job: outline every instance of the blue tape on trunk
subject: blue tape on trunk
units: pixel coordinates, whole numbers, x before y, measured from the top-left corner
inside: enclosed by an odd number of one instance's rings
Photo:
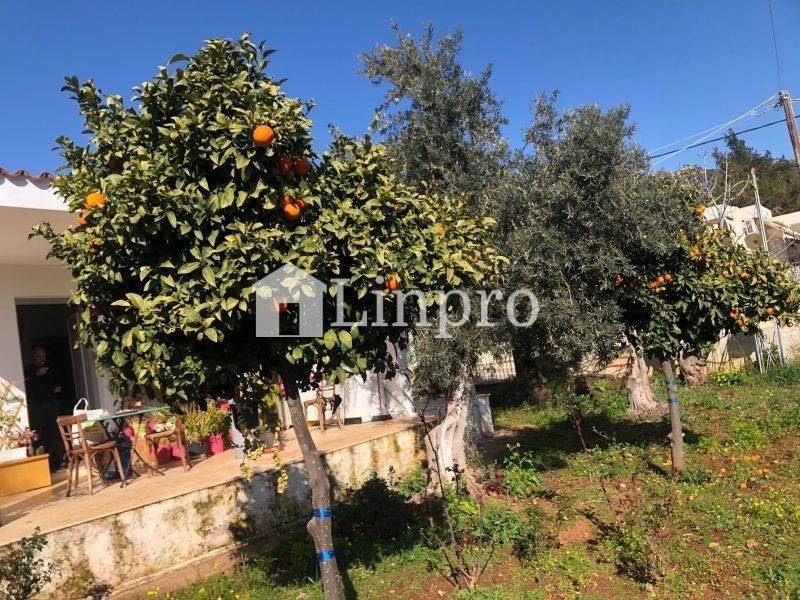
[[[668,403],[671,404],[678,404],[679,400],[677,397],[668,397]]]
[[[670,386],[675,385],[675,380],[667,380],[666,383],[667,386]]]
[[[317,559],[319,563],[326,562],[335,559],[335,554],[333,549],[325,550],[321,552],[317,553]]]
[[[313,510],[314,517],[322,519],[323,518],[332,518],[332,511],[330,507],[326,507],[324,508],[318,508]]]

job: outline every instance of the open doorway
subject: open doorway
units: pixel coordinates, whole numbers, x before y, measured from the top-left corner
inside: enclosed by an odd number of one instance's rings
[[[39,443],[49,455],[51,471],[57,469],[61,464],[64,453],[63,447],[55,420],[58,416],[70,414],[77,398],[77,394],[69,320],[74,310],[63,302],[41,303],[18,303],[16,307],[20,346],[24,369],[24,385],[26,393],[29,423],[39,436]]]

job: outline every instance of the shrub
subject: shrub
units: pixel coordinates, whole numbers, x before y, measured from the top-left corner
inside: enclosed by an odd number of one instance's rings
[[[528,562],[536,558],[544,551],[554,546],[555,540],[547,521],[547,516],[538,506],[531,506],[525,509],[525,517],[516,533],[513,542],[514,553],[520,561]]]
[[[789,557],[782,560],[777,560],[772,564],[762,567],[760,570],[761,577],[771,585],[776,597],[785,598],[788,600],[800,600],[800,560],[796,557]]]
[[[19,600],[28,598],[39,592],[52,578],[51,565],[36,557],[47,544],[47,540],[36,531],[33,537],[27,538],[22,538],[19,542],[8,547],[0,555],[0,600]]]
[[[784,365],[780,364],[775,364],[761,377],[767,382],[783,386],[791,386],[800,384],[800,363],[796,362],[792,362]]]
[[[748,385],[751,381],[751,376],[749,372],[745,370],[736,370],[725,368],[711,372],[709,375],[709,379],[714,386],[721,387],[728,387],[742,385]]]
[[[758,423],[748,420],[739,418],[730,423],[730,445],[735,448],[748,449],[759,447],[765,444],[767,440],[766,435]]]
[[[521,452],[519,443],[506,445],[509,453],[504,460],[504,473],[503,486],[506,493],[511,496],[518,499],[529,497],[542,482],[536,469],[537,461],[532,452]]]
[[[414,470],[405,477],[397,481],[394,486],[398,493],[405,499],[409,499],[427,488],[428,484],[428,478],[424,469],[419,468]]]
[[[651,541],[646,531],[639,527],[625,523],[620,523],[607,532],[605,538],[606,547],[615,555],[615,562],[619,572],[641,583],[656,583],[664,574],[663,560]]]

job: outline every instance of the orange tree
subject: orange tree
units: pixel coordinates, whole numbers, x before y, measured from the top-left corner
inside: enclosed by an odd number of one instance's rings
[[[173,57],[184,66],[173,71],[162,67],[153,80],[138,87],[134,106],[126,108],[119,96],[103,96],[93,83],[68,78],[65,88],[75,96],[90,137],[84,145],[60,138],[66,168],[53,184],[77,215],[76,225],[59,234],[45,223],[38,230],[51,244],[51,254],[70,267],[76,285],[71,300],[80,310],[80,341],[95,348],[98,359],[122,394],[137,388],[174,405],[219,395],[257,403],[252,382],[282,376],[296,433],[308,469],[314,515],[307,525],[317,550],[326,598],[340,598],[341,592],[331,534],[329,481],[305,421],[298,393],[325,377],[333,383],[372,369],[393,369],[385,341],[397,341],[405,330],[401,326],[329,327],[320,338],[257,338],[255,330],[255,283],[288,262],[329,283],[323,299],[326,324],[336,317],[335,298],[343,291],[343,317],[354,324],[372,312],[380,295],[390,316],[395,289],[412,287],[425,293],[428,303],[435,303],[435,290],[474,285],[497,270],[497,255],[487,241],[492,221],[467,217],[461,201],[419,192],[397,181],[384,147],[339,136],[320,158],[311,151],[310,123],[304,105],[283,95],[279,84],[264,73],[270,51],[244,37],[240,41],[212,40],[193,57]],[[416,302],[406,311],[406,321],[412,324],[419,310]],[[333,278],[347,280],[347,290],[339,290]]]
[[[667,384],[670,415],[673,471],[678,474],[684,466],[682,435],[676,383],[674,379],[673,362],[681,352],[688,355],[706,356],[717,341],[725,334],[757,333],[761,322],[775,318],[780,325],[792,326],[798,318],[797,304],[800,299],[800,292],[788,265],[763,252],[751,252],[732,240],[728,232],[707,226],[702,219],[703,206],[697,206],[694,217],[681,218],[685,227],[678,232],[671,250],[662,254],[642,255],[629,273],[616,275],[608,285],[615,290],[622,312],[628,339],[636,349],[656,358],[661,362]]]

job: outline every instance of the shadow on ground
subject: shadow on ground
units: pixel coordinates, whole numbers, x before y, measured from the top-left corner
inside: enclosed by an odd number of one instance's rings
[[[437,510],[435,503],[419,504],[407,502],[407,497],[391,487],[381,478],[374,476],[357,489],[348,489],[343,492],[341,500],[333,504],[334,545],[346,599],[358,599],[358,593],[348,571],[357,566],[372,568],[388,558],[404,552],[417,545],[423,538],[427,517]],[[302,523],[282,536],[279,542],[270,548],[242,554],[241,559],[260,572],[273,586],[288,586],[306,584],[310,580],[319,580],[319,574],[313,542]],[[236,531],[237,536],[242,537],[242,532]]]
[[[532,426],[506,427],[498,428],[495,437],[480,447],[481,457],[488,462],[501,460],[507,453],[506,445],[519,443],[521,450],[532,453],[537,465],[538,470],[545,471],[567,467],[567,456],[584,452],[579,437],[568,418],[565,416],[542,427]],[[628,419],[613,419],[605,414],[587,416],[584,420],[582,431],[587,447],[604,449],[617,444],[646,447],[656,444],[668,446],[669,423],[666,418],[653,422]],[[684,429],[684,443],[689,444],[697,443],[699,437],[694,431]]]

